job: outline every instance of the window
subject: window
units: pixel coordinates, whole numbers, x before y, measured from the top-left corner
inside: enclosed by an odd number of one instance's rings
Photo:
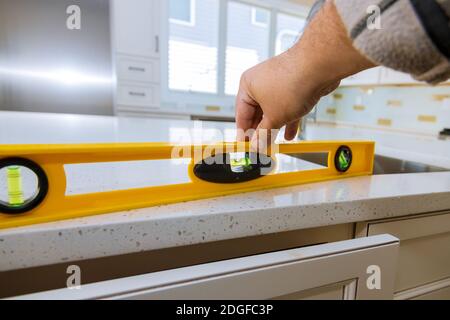
[[[299,36],[300,35],[296,32],[291,31],[293,30],[283,30],[278,33],[276,43],[276,53],[277,55],[282,53],[286,51],[292,47],[296,42]]]
[[[169,7],[170,5],[170,22],[173,23],[190,26],[195,26],[195,0],[170,0]]]
[[[252,12],[260,12],[261,16],[267,15],[267,23],[270,23],[270,11],[262,8],[257,8],[244,4],[230,1],[228,4],[228,18],[226,56],[225,67],[225,94],[230,95],[234,95],[238,92],[240,78],[243,72],[249,68],[265,60],[269,57],[269,28],[261,28],[251,23],[251,18]]]
[[[268,27],[270,22],[270,12],[266,10],[254,7],[252,10],[251,20],[253,25],[263,27]]]
[[[170,90],[207,93],[217,93],[218,46],[219,16],[219,0],[196,0],[198,5],[198,14],[195,26],[192,27],[176,23],[170,23],[169,32],[168,61],[168,81]],[[185,1],[179,1],[171,0],[171,2],[181,3]]]
[[[282,1],[273,3],[279,3],[276,8],[266,9],[267,2],[262,0],[221,0],[170,0],[170,11],[168,37],[168,48],[167,61],[167,81],[164,90],[164,101],[167,105],[202,106],[209,104],[214,105],[232,106],[234,100],[233,96],[237,93],[241,76],[244,71],[276,54],[280,54],[290,48],[298,39],[305,24],[305,19],[294,15],[280,12]],[[290,12],[296,11],[306,16],[307,12],[300,7],[288,4]]]
[[[280,13],[277,16],[277,30],[276,43],[275,54],[278,55],[292,47],[298,40],[304,27],[306,23],[306,20],[295,16]]]

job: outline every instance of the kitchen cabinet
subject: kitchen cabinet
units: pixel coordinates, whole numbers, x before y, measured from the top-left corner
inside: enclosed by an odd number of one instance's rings
[[[196,299],[301,299],[315,298],[349,300],[358,299],[391,299],[393,295],[394,279],[399,242],[397,238],[388,235],[375,236],[292,249],[203,264],[85,285],[79,290],[61,289],[18,297],[26,299]],[[380,284],[372,287],[373,267],[383,271],[379,275]]]
[[[425,82],[418,81],[414,79],[411,75],[388,68],[384,67],[377,67],[367,70],[363,71],[357,74],[351,76],[341,81],[341,86],[349,86],[372,85],[415,85],[419,84],[426,85]],[[446,82],[446,83],[450,83],[450,80]]]
[[[153,58],[159,58],[159,54],[160,12],[159,0],[112,0],[112,24],[114,49],[116,53]]]
[[[138,84],[128,83],[121,82],[117,88],[117,103],[123,106],[123,109],[137,108],[142,107],[148,109],[152,108],[157,109],[159,101],[159,86],[155,85],[147,84]],[[129,106],[128,108],[125,106]]]
[[[450,212],[438,214],[431,214],[399,219],[377,221],[365,223],[358,223],[356,228],[357,236],[372,236],[378,234],[388,233],[400,239],[400,244],[398,268],[395,283],[395,295],[397,299],[411,299],[422,296],[434,296],[435,298],[446,299],[450,298],[449,292],[450,284]]]
[[[167,270],[248,256],[303,247],[352,239],[354,232],[354,224],[340,224],[335,225],[254,236],[173,247],[130,254],[68,262],[61,264],[51,265],[35,268],[14,270],[10,272],[0,272],[0,283],[7,284],[0,287],[0,298],[45,291],[61,288],[61,284],[66,282],[67,276],[66,270],[70,265],[77,264],[82,270],[82,283],[86,284],[105,281],[118,278],[123,278]]]
[[[129,58],[126,56],[118,56],[116,73],[118,77],[122,80],[138,82],[151,83],[158,84],[160,81],[159,60],[149,59]]]
[[[444,299],[449,300],[450,298],[450,282],[449,280],[449,285],[442,289],[439,289],[426,294],[415,297],[411,300],[433,300]]]
[[[415,300],[450,300],[450,277],[439,281],[424,285],[419,288],[415,288],[408,290],[402,292],[395,295],[395,300],[404,300],[408,299]]]
[[[375,85],[379,84],[380,71],[380,67],[370,69],[366,70],[351,76],[341,81],[341,85],[344,86],[365,85]]]
[[[113,53],[115,64],[116,83],[115,108],[116,113],[127,112],[150,112],[159,108],[161,87],[160,80],[161,67],[160,56],[160,35],[162,10],[166,7],[160,4],[162,0],[131,0],[127,1],[113,0],[111,7],[111,25],[113,42]]]
[[[411,75],[391,69],[385,67],[381,67],[380,70],[380,84],[384,84],[389,85],[389,84],[404,85],[419,84],[424,85],[428,85],[424,82],[415,80]],[[450,80],[444,83],[450,84]]]
[[[379,73],[380,71],[380,84],[420,84],[421,82],[414,80],[411,75],[391,69],[385,67],[381,67]]]

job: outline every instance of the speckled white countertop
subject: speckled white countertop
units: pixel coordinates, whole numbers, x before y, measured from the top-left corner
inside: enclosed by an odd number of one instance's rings
[[[4,230],[0,230],[0,271],[10,270],[156,249],[322,226],[444,210],[450,209],[450,172],[385,175],[338,180],[217,198],[142,209]],[[0,143],[54,143],[163,141],[185,142],[189,132],[204,142],[212,142],[218,139],[234,140],[234,124],[204,123],[202,128],[190,121],[58,115],[0,112]],[[450,141],[441,141],[432,138],[324,125],[309,125],[308,139],[322,140],[349,139],[371,139],[377,141],[377,154],[417,161],[450,169]]]

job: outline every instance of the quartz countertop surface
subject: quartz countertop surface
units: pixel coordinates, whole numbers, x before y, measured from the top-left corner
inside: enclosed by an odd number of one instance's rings
[[[395,174],[358,177],[269,190],[100,215],[9,229],[0,230],[0,271],[11,270],[186,245],[330,225],[409,215],[450,209],[450,172],[435,172],[431,173]],[[230,123],[151,119],[5,112],[0,112],[0,144],[49,143],[141,142],[204,143],[234,140],[234,124]],[[414,161],[434,166],[450,169],[450,141],[442,141],[432,137],[323,124],[309,124],[307,134],[307,140],[376,140],[376,154],[389,157]],[[161,170],[154,182],[177,182],[183,169],[171,174],[169,170]],[[89,184],[80,183],[77,187],[83,190],[89,189]],[[299,163],[287,162],[286,167],[293,166]],[[103,174],[106,181],[108,175],[106,170]]]

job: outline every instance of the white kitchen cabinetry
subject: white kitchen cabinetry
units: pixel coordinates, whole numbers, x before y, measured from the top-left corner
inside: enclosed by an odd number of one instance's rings
[[[384,85],[405,85],[420,84],[425,85],[427,83],[415,80],[411,75],[391,69],[384,67],[377,67],[367,70],[363,71],[357,74],[351,76],[341,81],[341,86],[351,86]],[[450,80],[446,82],[450,84]]]
[[[129,83],[121,82],[117,87],[117,104],[120,106],[129,106],[129,108],[137,107],[136,108],[143,107],[141,108],[152,108],[157,109],[157,105],[159,102],[159,86],[144,83],[140,84]]]
[[[162,11],[161,0],[112,0],[111,5],[111,17],[113,52],[115,64],[115,71],[117,83],[115,101],[116,113],[125,112],[147,112],[160,108],[160,93],[161,89],[160,78],[161,67],[160,62],[160,29]]]
[[[159,0],[112,0],[112,20],[114,43],[116,53],[147,57],[159,58],[159,45],[160,23]]]
[[[380,70],[380,84],[420,84],[420,82],[413,79],[411,75],[391,69],[383,67],[381,67]]]
[[[168,299],[313,299],[313,298],[350,300],[355,299],[392,299],[395,273],[399,242],[397,238],[389,235],[375,236],[256,255],[158,272],[86,285],[79,290],[61,289],[18,297],[20,299]],[[372,282],[374,276],[373,269],[382,271],[374,277],[380,280],[379,287]]]
[[[395,299],[414,299],[422,297],[432,296],[437,299],[450,299],[450,213],[445,214],[432,214],[409,218],[386,220],[357,224],[357,235],[362,237],[388,233],[400,239],[399,259],[395,285]]]
[[[148,59],[130,58],[126,56],[118,56],[116,67],[117,77],[125,81],[129,81],[149,83],[160,83],[160,69],[159,60],[153,59]]]
[[[380,71],[380,67],[376,67],[376,68],[369,69],[356,74],[349,77],[341,81],[341,85],[344,86],[365,85],[375,85],[379,84]]]
[[[385,67],[381,67],[380,70],[380,84],[384,84],[389,85],[389,84],[404,85],[419,84],[424,85],[428,85],[424,82],[415,80],[411,75],[391,69]],[[446,83],[450,83],[449,79]]]

